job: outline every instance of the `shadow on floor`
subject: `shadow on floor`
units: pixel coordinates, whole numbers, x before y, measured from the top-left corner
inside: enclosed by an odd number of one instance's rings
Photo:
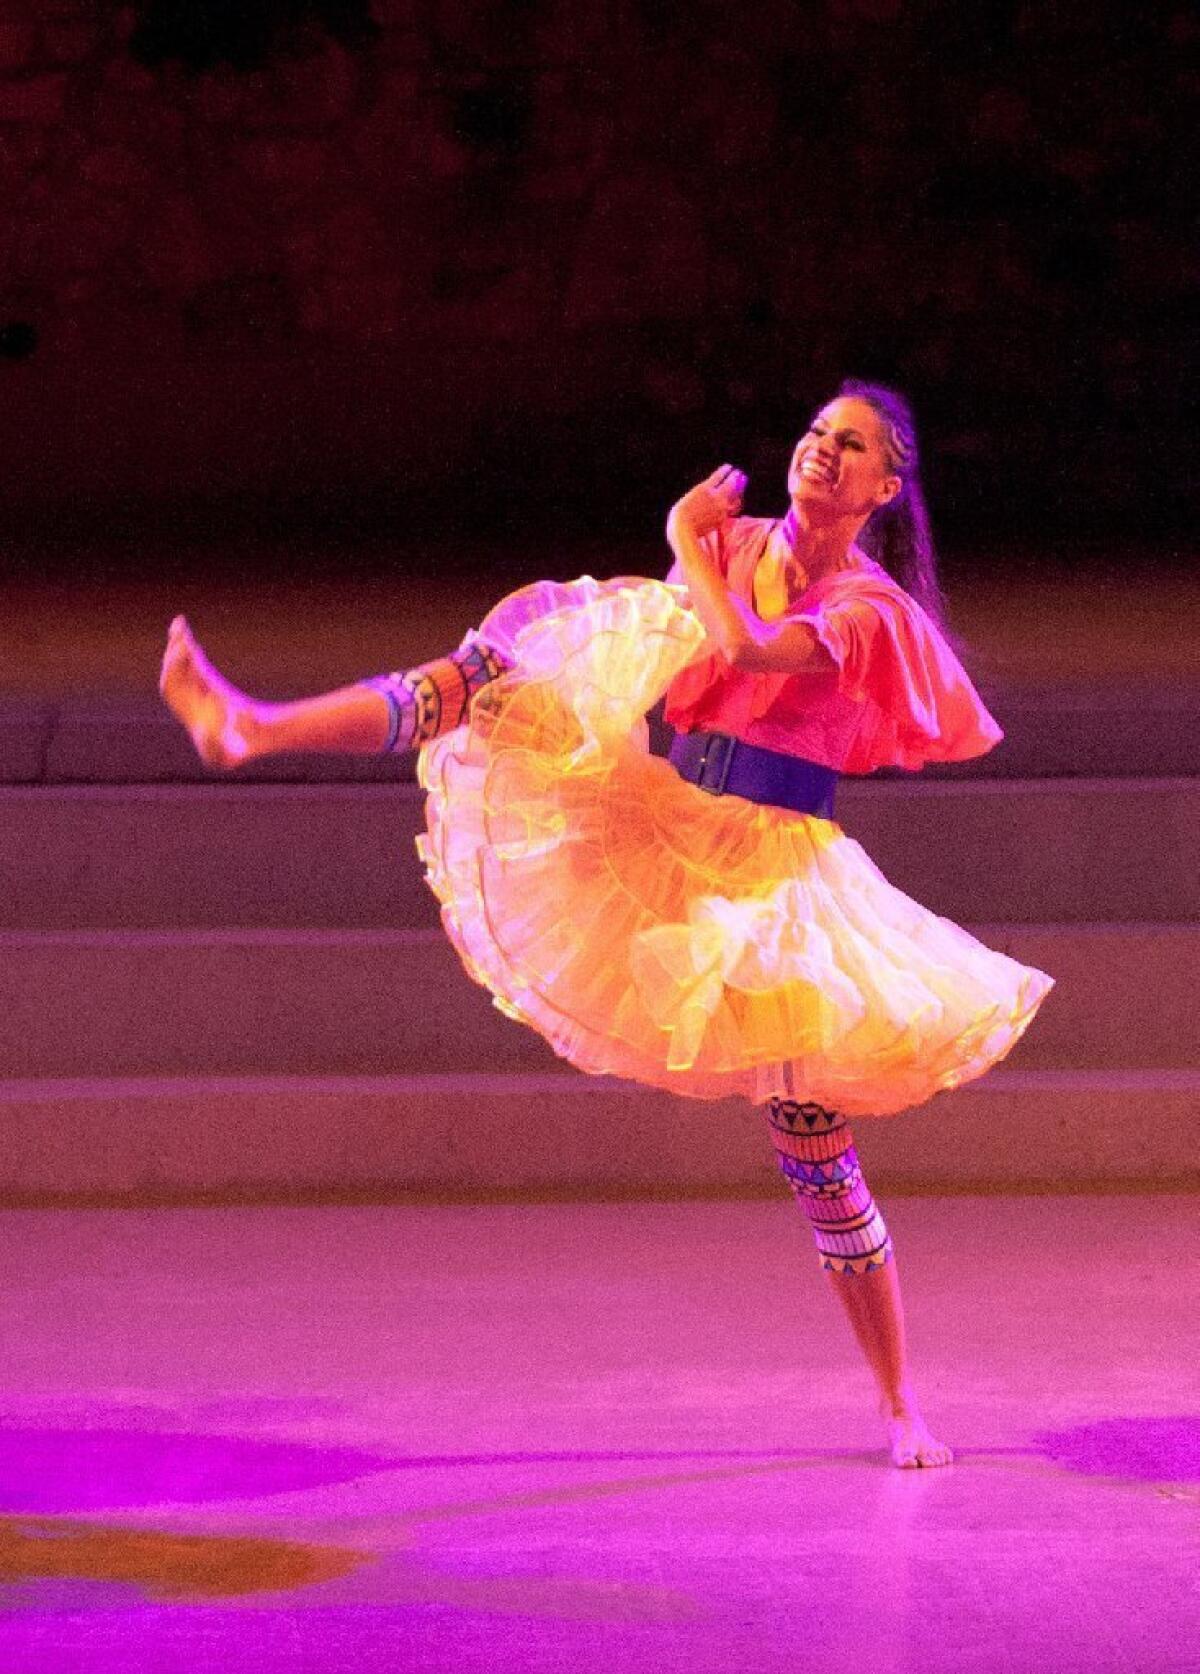
[[[1148,1482],[1200,1481],[1200,1415],[1182,1414],[1170,1416],[1122,1416],[1035,1435],[1031,1444],[1049,1460],[1079,1474]]]

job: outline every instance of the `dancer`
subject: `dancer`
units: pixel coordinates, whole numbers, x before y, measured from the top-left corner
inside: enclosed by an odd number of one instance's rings
[[[449,656],[295,703],[263,703],[234,688],[208,661],[183,617],[171,623],[160,688],[206,763],[223,768],[278,751],[388,752],[418,748],[428,827],[417,843],[447,931],[468,972],[508,1015],[535,1028],[572,1064],[707,1100],[738,1094],[764,1108],[780,1167],[812,1226],[818,1255],[876,1379],[893,1462],[902,1467],[942,1466],[953,1456],[924,1423],[909,1368],[893,1240],[859,1166],[850,1121],[893,1114],[976,1078],[1005,1056],[1030,1023],[1054,979],[991,949],[895,889],[833,817],[838,775],[980,756],[1003,737],[955,654],[942,614],[911,411],[897,392],[850,380],[819,412],[793,452],[783,519],[740,516],[745,474],[725,464],[673,505],[666,530],[675,561],[665,582],[639,577],[535,583],[505,597]],[[667,761],[648,753],[645,713],[661,696],[676,736]],[[927,1118],[950,1131],[936,1102]]]

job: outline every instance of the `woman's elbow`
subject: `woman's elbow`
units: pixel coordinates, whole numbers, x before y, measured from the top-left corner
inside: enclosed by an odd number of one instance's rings
[[[819,640],[807,637],[798,644],[782,637],[763,642],[751,638],[740,640],[725,653],[732,666],[746,672],[764,673],[814,674],[835,670],[837,665]]]

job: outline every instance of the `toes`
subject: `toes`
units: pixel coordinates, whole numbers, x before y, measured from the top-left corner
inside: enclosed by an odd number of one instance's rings
[[[951,1450],[941,1445],[937,1445],[921,1451],[918,1456],[921,1466],[939,1466],[951,1463],[953,1456]]]
[[[944,1445],[931,1441],[927,1443],[917,1441],[902,1445],[894,1445],[891,1456],[895,1466],[907,1469],[935,1467],[951,1463],[954,1456],[952,1450]]]
[[[181,651],[190,652],[194,651],[196,642],[191,628],[185,616],[180,615],[175,617],[171,622],[168,629],[168,647]]]
[[[171,639],[168,643],[162,657],[160,671],[160,690],[164,684],[173,680],[178,685],[177,674],[181,667],[186,664],[187,658],[186,648],[176,639]]]

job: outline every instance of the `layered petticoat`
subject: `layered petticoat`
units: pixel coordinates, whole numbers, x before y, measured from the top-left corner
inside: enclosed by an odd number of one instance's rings
[[[499,1008],[541,1033],[557,1053],[585,1072],[620,1076],[695,1098],[784,1096],[858,1116],[887,1116],[980,1076],[1007,1053],[1029,1024],[1054,979],[991,949],[898,891],[836,822],[701,791],[649,752],[645,716],[676,672],[704,652],[704,630],[677,588],[641,578],[584,579],[565,584],[539,582],[502,600],[477,633],[514,666],[474,698],[468,724],[423,747],[418,770],[427,794],[427,832],[417,843],[448,934],[470,975],[490,990]]]

